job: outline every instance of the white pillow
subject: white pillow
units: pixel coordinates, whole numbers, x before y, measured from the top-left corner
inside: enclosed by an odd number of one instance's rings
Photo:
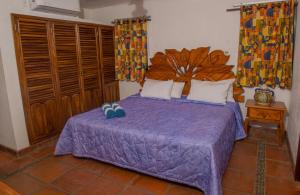
[[[227,83],[231,84],[229,86],[227,97],[227,101],[230,102],[235,102],[234,98],[233,97],[233,84],[235,80],[236,79],[225,79],[227,80],[216,81],[216,83]]]
[[[173,85],[171,93],[171,97],[174,98],[181,98],[182,92],[185,85],[185,82],[174,82]]]
[[[173,80],[166,81],[162,81],[150,79],[146,79],[144,84],[142,90],[140,94],[143,97],[151,97],[165,99],[171,99],[171,92],[173,85]]]
[[[235,100],[233,94],[233,84],[232,84],[229,86],[227,98],[227,102],[235,102]]]
[[[191,88],[189,94],[187,98],[189,100],[203,101],[206,102],[222,104],[226,104],[227,97],[230,84],[229,82],[212,82],[206,81],[192,80],[191,83]]]

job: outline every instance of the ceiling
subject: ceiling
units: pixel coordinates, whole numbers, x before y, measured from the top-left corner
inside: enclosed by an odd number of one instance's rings
[[[83,8],[99,8],[104,7],[111,6],[119,4],[126,4],[130,5],[139,3],[143,3],[144,0],[80,0],[81,6]]]

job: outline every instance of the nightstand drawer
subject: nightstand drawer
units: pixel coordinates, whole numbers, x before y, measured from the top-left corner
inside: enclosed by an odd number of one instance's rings
[[[248,108],[248,116],[252,118],[262,119],[273,120],[281,120],[281,111],[273,110],[269,110],[254,108]]]

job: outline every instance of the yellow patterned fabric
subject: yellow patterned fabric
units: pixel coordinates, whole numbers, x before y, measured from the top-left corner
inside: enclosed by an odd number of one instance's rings
[[[144,79],[145,72],[148,66],[147,47],[147,21],[144,19],[135,19],[137,20],[118,21],[115,26],[115,62],[116,78],[119,80],[135,81],[139,82]]]
[[[277,86],[284,88],[291,88],[292,82],[292,75],[294,32],[294,0],[273,3],[259,4],[247,6],[242,6],[241,10],[240,33],[239,56],[237,72],[237,83],[243,86],[253,87],[265,84],[273,88]]]

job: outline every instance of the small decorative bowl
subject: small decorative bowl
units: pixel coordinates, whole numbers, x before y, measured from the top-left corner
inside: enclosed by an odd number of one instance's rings
[[[274,99],[274,91],[273,91],[269,89],[258,88],[254,90],[256,91],[255,92],[254,99],[256,103],[256,104],[266,106],[270,106],[272,103]]]

